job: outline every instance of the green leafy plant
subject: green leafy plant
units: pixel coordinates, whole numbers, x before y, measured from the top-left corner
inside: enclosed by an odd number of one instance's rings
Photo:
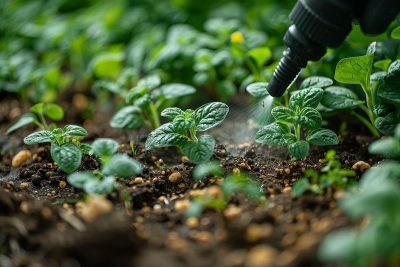
[[[342,229],[328,235],[320,247],[320,258],[325,261],[339,263],[348,266],[400,266],[400,233],[400,162],[399,164],[400,156],[398,143],[400,142],[400,124],[395,130],[395,136],[374,142],[369,147],[370,152],[393,158],[369,170],[364,174],[360,182],[358,190],[350,194],[339,203],[341,208],[354,220],[364,219],[365,222],[361,228],[349,229]],[[387,146],[396,142],[397,146]]]
[[[197,165],[193,172],[193,175],[196,180],[204,179],[208,176],[220,177],[224,177],[224,181],[217,187],[219,188],[218,192],[205,190],[204,194],[194,197],[188,209],[185,214],[188,217],[199,217],[204,209],[211,209],[220,212],[226,208],[232,196],[240,192],[250,199],[256,202],[260,201],[260,197],[262,196],[261,186],[252,179],[249,175],[240,173],[238,174],[233,174],[225,175],[219,163],[217,162],[207,162]]]
[[[46,117],[54,121],[58,121],[62,120],[64,116],[64,112],[62,108],[58,105],[53,103],[38,103],[31,107],[29,112],[22,115],[17,122],[10,127],[7,131],[7,135],[8,134],[26,125],[33,124],[43,130],[51,130],[57,127],[53,124],[47,124]]]
[[[74,187],[82,189],[89,194],[107,194],[113,191],[118,186],[117,182],[117,178],[121,178],[125,179],[141,173],[142,171],[142,165],[137,161],[124,154],[117,153],[118,148],[118,144],[115,140],[107,138],[98,138],[92,144],[92,153],[99,158],[102,166],[100,170],[73,173],[68,176],[67,181]]]
[[[24,143],[28,145],[32,145],[40,143],[51,143],[51,147],[50,151],[52,159],[56,162],[60,169],[68,173],[75,171],[81,165],[82,154],[88,154],[90,150],[90,146],[79,141],[80,139],[88,134],[84,128],[74,125],[67,125],[63,128],[56,128],[52,130],[42,130],[33,133],[24,138]]]
[[[368,49],[367,54],[362,56],[347,58],[340,60],[336,66],[335,79],[340,82],[348,84],[356,84],[361,86],[365,96],[365,100],[360,98],[353,92],[349,89],[335,86],[327,88],[324,92],[321,102],[322,106],[329,111],[348,111],[359,120],[376,136],[380,133],[387,135],[393,134],[394,128],[400,121],[400,94],[398,88],[400,77],[400,60],[392,62],[388,59],[382,60],[374,63],[374,55],[376,51],[376,43],[372,43]],[[371,75],[373,66],[381,70]],[[358,109],[364,112],[367,118],[354,110]]]
[[[194,87],[188,85],[176,83],[161,85],[161,78],[157,75],[152,75],[140,80],[135,87],[129,90],[125,97],[126,106],[119,110],[112,118],[110,122],[111,127],[128,129],[137,128],[145,124],[149,129],[154,129],[160,126],[159,110],[163,108],[169,101],[174,101],[180,97],[192,94],[196,91]]]
[[[148,150],[157,147],[169,147],[173,146],[178,147],[193,163],[201,163],[209,160],[212,156],[215,144],[215,139],[209,135],[196,136],[198,132],[202,132],[210,129],[222,123],[229,111],[229,107],[225,104],[220,102],[213,102],[204,105],[194,110],[188,110],[184,111],[175,107],[166,109],[161,112],[161,116],[165,117],[172,121],[161,126],[149,134],[146,143],[146,149]]]
[[[292,195],[295,197],[301,196],[305,192],[308,190],[314,193],[319,194],[323,194],[327,188],[333,187],[338,188],[345,188],[351,185],[354,185],[354,181],[350,180],[349,181],[349,177],[354,177],[356,173],[352,170],[346,169],[342,169],[340,161],[336,159],[336,152],[333,150],[329,150],[325,156],[326,165],[319,172],[313,169],[306,170],[304,177],[296,182],[293,187]]]
[[[319,84],[310,82],[304,90],[301,86],[299,91],[294,91],[290,97],[289,103],[289,107],[278,106],[273,108],[271,114],[276,121],[260,128],[256,134],[256,142],[271,145],[286,146],[294,159],[304,159],[308,154],[310,144],[319,146],[334,145],[338,144],[338,137],[332,130],[321,128],[322,120],[320,113],[317,109],[323,94],[323,89],[316,87],[312,87]],[[261,90],[261,86],[248,87],[248,91],[251,91],[253,95],[260,95],[266,93]],[[302,136],[302,128],[306,131],[305,140]]]

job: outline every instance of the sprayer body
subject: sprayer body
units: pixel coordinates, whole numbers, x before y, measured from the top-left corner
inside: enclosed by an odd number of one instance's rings
[[[308,61],[317,61],[325,54],[328,47],[338,47],[345,39],[352,29],[352,21],[360,16],[366,4],[367,0],[299,0],[294,7],[289,16],[293,24],[288,30],[284,37],[284,43],[288,46],[269,84],[267,89],[270,95],[277,97],[283,95],[285,91],[295,79],[302,68],[306,67]],[[398,1],[400,0],[380,0],[384,5],[389,2]]]

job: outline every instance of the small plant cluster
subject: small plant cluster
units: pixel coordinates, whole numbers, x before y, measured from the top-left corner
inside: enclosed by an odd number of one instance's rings
[[[89,154],[90,150],[90,146],[80,142],[80,138],[85,136],[89,133],[83,128],[75,125],[67,125],[62,128],[56,128],[52,130],[43,130],[32,133],[24,138],[24,143],[28,145],[32,145],[40,143],[51,143],[50,153],[52,158],[63,171],[70,173],[76,170],[80,166],[83,153],[84,154]]]
[[[297,197],[303,195],[306,191],[310,191],[317,194],[323,194],[327,188],[333,187],[337,189],[344,188],[355,185],[355,181],[349,179],[349,177],[354,177],[356,173],[352,170],[346,169],[342,169],[340,161],[336,159],[336,152],[333,150],[329,150],[325,156],[325,160],[326,164],[319,172],[313,169],[306,170],[304,177],[296,182],[293,187],[292,196]]]
[[[140,79],[136,86],[131,89],[124,95],[126,106],[119,110],[112,118],[110,123],[111,127],[129,129],[142,127],[140,126],[145,125],[150,129],[154,129],[160,126],[159,110],[168,102],[174,101],[180,97],[192,94],[196,91],[192,86],[176,83],[161,85],[161,79],[157,74]]]
[[[89,194],[96,194],[101,195],[111,193],[117,186],[118,188],[117,178],[129,178],[142,172],[142,165],[137,161],[124,154],[117,153],[118,149],[118,144],[115,140],[107,138],[98,138],[92,144],[92,148],[91,153],[99,159],[101,164],[101,169],[92,171],[78,172],[69,175],[67,181],[73,186],[77,188],[82,189]]]
[[[325,90],[321,103],[326,111],[348,111],[365,125],[375,136],[379,136],[379,132],[385,135],[392,135],[396,126],[400,121],[400,93],[398,84],[400,79],[400,59],[393,62],[389,59],[380,60],[374,63],[374,54],[377,52],[376,43],[372,43],[369,47],[366,55],[362,56],[346,58],[339,61],[336,67],[335,78],[338,82],[360,85],[364,93],[365,99],[360,99],[352,90],[342,87],[330,87]],[[364,112],[367,117],[361,115],[354,110],[357,108]],[[381,70],[371,75],[373,67]]]
[[[218,186],[219,190],[209,191],[205,190],[204,194],[197,196],[192,200],[189,208],[185,214],[188,217],[199,217],[202,213],[204,209],[211,209],[221,213],[226,208],[232,196],[240,192],[250,199],[256,202],[260,201],[260,197],[262,196],[261,186],[254,181],[250,176],[241,173],[225,175],[219,163],[217,162],[208,162],[197,165],[193,172],[193,176],[197,181],[206,178],[207,176],[220,177],[224,177],[224,181]]]
[[[39,103],[34,105],[30,108],[29,112],[22,115],[17,122],[10,127],[7,131],[7,135],[8,134],[18,129],[27,125],[32,124],[36,125],[39,129],[46,130],[51,130],[55,128],[55,124],[47,124],[46,118],[50,119],[54,121],[58,121],[62,120],[64,116],[64,112],[62,108],[58,105],[53,103]]]
[[[195,110],[188,110],[184,111],[176,107],[164,109],[160,115],[172,121],[161,126],[149,134],[145,146],[147,150],[158,147],[178,147],[193,163],[200,163],[208,161],[211,157],[213,153],[215,145],[215,141],[213,137],[209,135],[196,136],[198,132],[202,132],[210,129],[222,123],[229,111],[229,107],[225,104],[220,102],[214,102],[203,105]]]
[[[283,146],[287,147],[294,159],[303,159],[308,155],[310,144],[320,146],[335,145],[339,142],[336,134],[332,130],[321,128],[322,122],[322,118],[320,113],[317,109],[323,96],[323,87],[330,85],[332,80],[321,77],[314,77],[304,81],[299,90],[293,92],[290,97],[288,107],[280,106],[273,107],[271,114],[276,121],[260,128],[256,134],[256,141],[263,144]],[[247,91],[254,96],[259,97],[264,97],[268,95],[266,89],[267,83],[256,83],[248,86]],[[306,133],[305,137],[302,133]]]
[[[320,256],[322,260],[342,264],[346,264],[346,266],[400,266],[400,233],[400,173],[400,124],[395,129],[394,136],[377,141],[371,144],[369,148],[370,152],[375,154],[379,154],[392,159],[385,161],[376,167],[372,168],[365,173],[362,178],[359,185],[359,189],[348,196],[339,203],[341,208],[345,211],[347,215],[356,220],[364,219],[364,224],[362,228],[358,229],[345,229],[339,230],[328,235],[320,248]]]

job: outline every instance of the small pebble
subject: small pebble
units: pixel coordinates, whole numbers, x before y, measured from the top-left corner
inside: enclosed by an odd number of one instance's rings
[[[243,162],[238,165],[239,167],[247,170],[251,170],[251,168],[247,163]]]
[[[111,201],[102,196],[91,196],[85,203],[81,202],[76,205],[76,211],[79,216],[85,221],[87,222],[91,222],[102,215],[109,213],[113,210],[113,205]]]
[[[287,187],[283,188],[282,192],[284,193],[288,193],[292,192],[292,188],[290,187]]]
[[[245,266],[246,267],[265,267],[274,266],[275,264],[275,260],[278,254],[277,250],[274,248],[270,246],[266,245],[258,245],[254,247],[248,252],[246,259]]]
[[[64,189],[66,187],[67,183],[63,180],[62,179],[59,183],[59,187],[62,189]]]
[[[363,172],[371,168],[370,164],[366,163],[368,162],[363,161],[359,161],[355,163],[352,167],[352,169],[361,171],[362,172]]]
[[[24,163],[32,157],[32,153],[28,150],[21,150],[13,157],[12,162],[12,167],[18,167]]]
[[[180,180],[182,176],[180,172],[174,172],[169,176],[168,180],[173,183],[175,183]]]
[[[199,222],[198,218],[194,217],[191,217],[187,219],[186,222],[186,226],[193,229],[193,228],[197,228],[199,226]]]
[[[291,173],[291,172],[290,168],[285,168],[284,171],[287,175]]]
[[[19,188],[22,190],[27,190],[29,188],[29,184],[26,182],[22,182],[21,184],[20,182]]]
[[[142,177],[138,177],[134,178],[133,182],[135,183],[133,184],[142,184],[144,181]]]
[[[197,232],[192,235],[192,238],[197,241],[203,243],[210,242],[212,239],[213,238],[211,234],[207,231],[199,231],[201,232]]]
[[[191,203],[187,200],[179,200],[177,201],[176,201],[174,206],[177,211],[182,212],[189,208],[190,204]]]
[[[236,175],[240,175],[240,173],[241,173],[239,168],[234,168],[232,171],[232,173]]]
[[[242,209],[238,207],[233,205],[230,205],[224,212],[224,216],[229,219],[233,219],[239,217],[241,213]]]

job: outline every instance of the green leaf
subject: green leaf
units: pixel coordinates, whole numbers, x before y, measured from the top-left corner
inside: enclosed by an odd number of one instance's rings
[[[193,178],[196,180],[200,180],[210,175],[217,176],[222,176],[223,174],[223,172],[222,167],[221,167],[219,162],[215,161],[211,162],[207,162],[197,165],[193,171]]]
[[[146,150],[148,150],[157,147],[182,146],[181,145],[185,144],[188,140],[185,136],[175,132],[175,130],[172,123],[168,123],[161,126],[149,134],[145,145]]]
[[[112,139],[108,138],[97,138],[92,144],[92,150],[94,154],[100,157],[110,157],[115,154],[118,150],[118,142]]]
[[[294,158],[298,160],[303,159],[308,155],[309,151],[309,146],[308,142],[301,140],[299,141],[298,141],[289,145],[288,148],[290,153]]]
[[[369,152],[372,154],[378,154],[383,156],[387,158],[396,158],[400,159],[400,140],[396,138],[390,137],[384,139],[373,142],[369,147]]]
[[[180,131],[182,130],[191,128],[195,126],[195,120],[192,118],[185,118],[185,117],[181,115],[177,115],[179,116],[175,117],[172,123],[175,129],[179,129]]]
[[[295,112],[288,108],[280,106],[276,106],[278,107],[274,107],[271,111],[271,113],[275,120],[278,121],[288,123],[294,123],[295,119]]]
[[[99,55],[93,59],[92,65],[93,67],[93,71],[97,77],[102,78],[110,79],[113,80],[117,79],[122,69],[123,55],[123,53],[108,52]]]
[[[309,183],[308,179],[304,179],[304,178],[295,182],[293,186],[292,196],[294,197],[298,197],[302,195],[308,188],[310,184]]]
[[[76,170],[80,165],[82,156],[82,152],[80,150],[75,144],[71,143],[68,142],[61,145],[54,143],[51,144],[51,151],[50,149],[52,159],[56,162],[60,169],[67,173],[70,173]]]
[[[356,94],[347,88],[335,86],[332,86],[325,89],[321,100],[321,104],[324,106],[334,110],[349,110],[354,109],[359,105],[365,102],[360,100],[359,100]]]
[[[200,136],[199,140],[197,141],[186,142],[185,144],[181,146],[183,153],[188,156],[188,157],[193,163],[198,164],[205,162],[209,160],[213,154],[214,149],[215,145],[215,141],[213,137],[209,135],[202,135],[204,136]]]
[[[296,91],[292,94],[290,98],[289,103],[290,108],[294,110],[298,107],[302,109],[306,107],[316,108],[320,102],[321,99],[323,94],[323,90],[319,88],[309,88],[305,89]]]
[[[68,175],[67,179],[68,183],[77,188],[82,189],[83,189],[86,183],[93,180],[97,180],[98,179],[95,175],[88,171],[86,172],[78,172]]]
[[[391,38],[396,39],[400,39],[400,26],[396,27],[391,33]]]
[[[160,76],[156,75],[151,75],[142,79],[138,82],[137,87],[142,88],[146,88],[147,90],[151,90],[156,88],[161,85],[161,80]]]
[[[30,111],[34,113],[39,115],[42,114],[43,114],[44,110],[44,103],[38,103],[34,105],[30,108]]]
[[[288,144],[286,138],[285,140],[285,135],[287,135],[287,133],[283,127],[277,123],[272,123],[263,127],[258,130],[255,137],[256,141],[256,142],[264,144],[273,145],[281,145],[283,146]]]
[[[184,111],[179,108],[175,107],[171,107],[173,108],[167,108],[162,111],[161,114],[162,117],[165,117],[171,120],[173,120],[176,116],[181,115],[183,116],[185,114]]]
[[[247,86],[246,89],[248,93],[255,97],[265,97],[269,95],[267,89],[268,83],[264,82],[256,82],[258,83],[253,83]]]
[[[271,50],[267,47],[256,47],[258,48],[254,48],[249,51],[248,52],[248,56],[249,56],[254,59],[254,60],[260,68],[261,67],[262,67],[267,60],[271,57]]]
[[[400,123],[400,116],[394,112],[391,113],[384,117],[379,117],[375,120],[374,124],[375,126],[382,134],[387,135],[393,135],[395,129],[398,123]]]
[[[367,91],[369,87],[369,81],[373,62],[374,56],[373,54],[367,54],[367,55],[355,57],[346,58],[339,61],[336,67],[335,74],[335,79],[339,82],[350,84],[358,84],[362,86]]]
[[[86,136],[88,134],[87,130],[80,126],[74,125],[66,125],[63,129],[63,135],[66,136]]]
[[[390,65],[392,61],[389,59],[385,59],[377,61],[374,63],[374,67],[378,68],[385,72],[386,71],[388,70],[389,66]]]
[[[392,102],[398,104],[400,104],[400,89],[399,91],[400,85],[400,60],[395,60],[390,66],[388,71],[383,80],[384,81],[379,84],[378,91],[378,95],[383,98],[387,101]]]
[[[36,116],[34,114],[30,113],[25,113],[27,114],[23,114],[16,123],[11,126],[7,131],[7,135],[8,134],[24,126],[32,123],[36,120]]]
[[[143,168],[141,164],[137,161],[131,158],[124,154],[115,154],[104,167],[102,172],[106,175],[112,175],[118,177],[125,178],[129,178],[133,176],[141,173]]]
[[[311,76],[313,77],[306,78],[301,84],[299,90],[315,87],[318,88],[323,88],[329,86],[333,84],[333,82],[330,78],[317,76]]]
[[[24,143],[28,145],[31,145],[41,143],[50,142],[56,137],[49,131],[44,130],[42,131],[35,132],[31,134],[24,138]]]
[[[197,131],[205,131],[216,126],[222,122],[223,122],[229,111],[229,107],[225,104],[220,102],[213,102],[204,105],[195,110],[194,114],[197,126]]]
[[[328,129],[316,129],[318,130],[314,130],[309,133],[306,140],[312,145],[324,146],[329,145],[337,145],[339,142],[338,136],[332,131]]]
[[[90,155],[92,155],[92,149],[91,145],[84,143],[80,143],[79,148],[83,154]]]
[[[165,97],[167,99],[173,99],[187,95],[188,95],[192,94],[196,92],[196,89],[193,87],[185,84],[173,83],[161,86],[155,93],[157,95],[161,95]]]
[[[322,260],[325,261],[340,263],[351,262],[357,257],[357,244],[359,244],[359,240],[357,238],[356,232],[352,231],[348,229],[342,229],[329,234],[328,234],[322,243],[319,249],[319,255]]]
[[[151,98],[152,97],[148,94],[144,94],[146,95],[141,96],[138,98],[133,102],[134,106],[136,106],[143,109],[144,108],[150,105],[152,101]]]
[[[116,181],[115,177],[111,176],[107,176],[102,179],[90,180],[85,183],[83,188],[86,193],[90,194],[94,194],[103,195],[108,194],[112,192],[115,186]]]
[[[296,122],[298,123],[302,126],[308,129],[316,129],[320,127],[322,123],[322,119],[320,114],[319,111],[314,108],[306,107],[300,111],[300,113],[296,118]]]
[[[138,107],[132,106],[127,106],[118,111],[111,119],[110,124],[111,127],[116,128],[125,128],[127,129],[138,128],[143,124],[143,120],[141,116],[141,111]]]
[[[43,111],[44,115],[53,120],[58,121],[62,120],[64,116],[64,112],[61,106],[58,105],[53,103],[46,103],[45,105],[44,103]]]

